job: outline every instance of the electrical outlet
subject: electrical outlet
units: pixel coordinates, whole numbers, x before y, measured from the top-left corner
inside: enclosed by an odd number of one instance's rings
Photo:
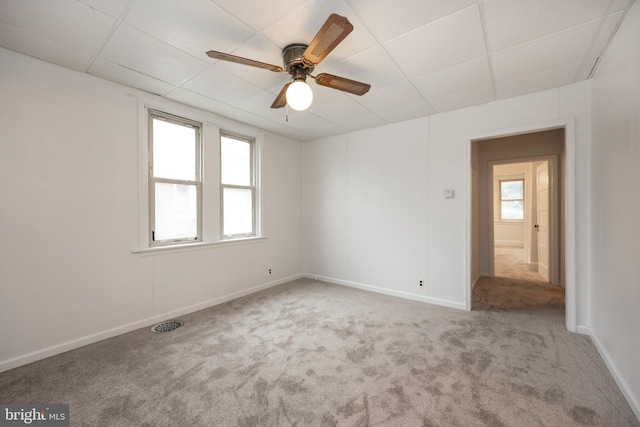
[[[270,274],[272,274],[272,270],[270,267],[268,270],[269,275]]]
[[[419,286],[422,287],[423,285],[423,281],[421,280],[419,280]]]

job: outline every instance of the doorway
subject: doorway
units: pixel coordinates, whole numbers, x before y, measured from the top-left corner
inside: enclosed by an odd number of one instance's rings
[[[557,243],[550,243],[549,251],[556,251],[555,257],[550,254],[550,282],[557,284],[552,287],[561,290],[566,295],[564,312],[567,329],[576,332],[575,263],[575,183],[573,177],[575,173],[575,123],[571,120],[567,120],[506,130],[502,132],[496,131],[470,139],[470,198],[469,221],[470,225],[469,240],[469,309],[473,308],[473,287],[480,279],[495,276],[492,208],[493,200],[488,199],[492,190],[491,164],[545,161],[548,157],[554,159],[555,176],[548,178],[554,182],[557,196],[552,195],[558,215],[555,226]]]
[[[559,222],[558,184],[558,156],[522,159],[517,162],[506,160],[489,162],[491,167],[489,189],[491,216],[489,225],[493,227],[492,235],[493,268],[489,273],[489,277],[503,277],[528,281],[561,285],[559,268],[561,251],[559,243]]]

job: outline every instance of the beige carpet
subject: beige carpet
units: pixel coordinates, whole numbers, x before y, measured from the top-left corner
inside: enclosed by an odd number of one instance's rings
[[[546,316],[553,316],[564,323],[564,309],[565,293],[564,288],[549,284],[535,271],[530,271],[524,260],[524,250],[520,248],[496,246],[494,259],[495,267],[495,279],[482,279],[474,289],[473,308],[485,310],[524,310],[547,311]]]
[[[531,271],[525,262],[524,249],[516,247],[496,246],[494,249],[494,258],[495,270],[494,272],[496,277],[512,278],[537,282],[545,282],[544,278],[536,271]]]
[[[0,403],[69,403],[72,426],[529,426],[640,426],[588,337],[565,331],[561,304],[523,305],[524,309],[491,308],[493,302],[470,313],[304,279],[296,281],[183,317],[184,327],[161,336],[143,329],[0,374]],[[490,300],[492,284],[485,280],[476,287],[478,300]]]

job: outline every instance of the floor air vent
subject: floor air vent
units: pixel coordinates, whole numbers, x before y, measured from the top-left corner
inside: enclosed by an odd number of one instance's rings
[[[164,333],[172,331],[182,326],[183,326],[184,322],[177,320],[168,320],[170,321],[165,321],[155,325],[150,330],[155,333]]]

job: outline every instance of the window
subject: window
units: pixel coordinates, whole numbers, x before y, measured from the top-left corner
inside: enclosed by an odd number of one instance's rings
[[[202,221],[201,208],[202,204],[201,161],[201,124],[196,122],[150,109],[149,117],[149,214],[150,246],[171,244],[202,240]]]
[[[500,204],[500,220],[524,220],[524,180],[519,180],[508,180],[500,181],[500,193],[501,197]]]
[[[251,128],[228,123],[222,131],[217,122],[218,118],[204,112],[183,109],[163,102],[153,102],[153,106],[146,102],[139,103],[139,208],[139,249],[133,251],[139,253],[165,251],[189,251],[213,245],[240,244],[262,241],[260,182],[262,134]]]
[[[252,236],[256,236],[256,201],[254,155],[254,149],[255,141],[252,139],[229,134],[222,132],[220,140],[220,161],[222,221],[222,238],[225,239]]]

